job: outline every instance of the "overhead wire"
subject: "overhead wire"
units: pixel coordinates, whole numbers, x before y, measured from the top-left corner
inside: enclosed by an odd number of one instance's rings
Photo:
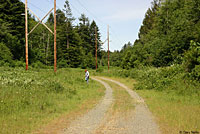
[[[101,23],[105,25],[107,24],[105,23],[97,17],[89,10],[78,0],[77,1],[79,4],[81,6],[90,14],[96,19],[93,20],[96,20]],[[116,33],[113,28],[109,26],[111,30],[110,33],[114,33],[113,34],[118,41],[122,44],[121,40],[119,39]],[[28,3],[39,10],[44,13],[46,13],[46,11],[42,10],[42,9],[30,2],[28,2]],[[69,3],[74,10],[79,14],[83,14],[71,3]],[[51,0],[45,0],[48,2],[52,4],[54,2]],[[58,3],[56,7],[60,9],[64,9],[62,8],[60,8],[60,5],[59,7]],[[101,29],[104,33],[107,33],[105,30]],[[74,24],[79,25],[78,23],[74,22],[72,23],[76,23]],[[111,46],[110,46],[111,48],[113,47]],[[103,47],[105,48],[104,45]]]
[[[43,10],[37,6],[30,2],[26,2],[31,5],[35,8],[36,8],[42,12],[45,13],[47,12]]]
[[[87,7],[83,5],[85,4],[83,4],[78,0],[77,0],[78,4],[90,14],[91,14],[92,18],[93,16],[93,21],[94,19],[97,23],[97,21],[105,25],[108,25],[105,23],[97,17],[95,17],[97,16],[93,14],[90,10],[86,8]],[[102,29],[100,30],[103,31],[105,34],[106,32],[106,31]]]
[[[78,3],[89,13],[95,18],[97,19],[95,20],[97,20],[103,24],[106,25],[108,24],[105,23],[97,17],[89,10],[79,1],[81,0],[77,0]],[[115,39],[116,39],[120,42],[118,43],[124,44],[122,42],[117,35],[114,29],[110,26],[109,26],[111,30],[110,31],[111,34],[112,32],[115,37]],[[105,30],[101,30],[105,33],[107,32]]]
[[[75,9],[75,6],[73,4],[69,3],[72,7],[72,8],[76,10],[77,13],[82,14],[76,7]]]
[[[95,18],[97,18],[95,19],[104,24],[107,24],[105,23],[97,17],[95,16],[97,15],[95,15],[89,10],[78,0],[76,1],[89,13]]]
[[[122,44],[121,40],[119,38],[113,28],[109,26],[111,30],[111,34],[112,32],[113,34],[118,41]]]

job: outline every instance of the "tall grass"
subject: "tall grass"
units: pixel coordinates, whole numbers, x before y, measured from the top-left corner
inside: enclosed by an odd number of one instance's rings
[[[200,132],[200,82],[196,80],[190,78],[190,74],[185,73],[183,69],[180,65],[175,65],[170,67],[157,68],[151,67],[141,67],[140,69],[136,68],[131,70],[123,70],[119,68],[112,68],[109,72],[106,70],[101,70],[101,72],[94,72],[94,75],[103,75],[108,76],[121,82],[125,84],[130,88],[134,89],[138,94],[144,98],[149,108],[156,118],[161,128],[162,134],[176,134],[180,131],[184,131],[189,132],[194,131]],[[135,81],[130,79],[135,79]]]
[[[51,119],[58,117],[62,114],[71,111],[76,108],[85,101],[89,100],[98,99],[104,94],[102,85],[93,81],[88,84],[87,85],[84,79],[84,71],[80,69],[62,69],[58,70],[56,74],[51,70],[46,69],[38,70],[33,69],[26,71],[22,68],[0,68],[0,126],[0,133],[5,134],[17,133],[21,134],[26,133],[30,133],[39,127],[43,124],[47,124]]]
[[[145,100],[151,112],[154,114],[163,134],[176,134],[180,132],[178,131],[187,131],[188,133],[192,131],[200,131],[200,104],[197,98],[194,98],[181,95],[177,95],[177,94],[172,92],[168,93],[162,91],[150,90],[137,90],[137,91]]]
[[[195,95],[200,96],[200,81],[194,80],[189,77],[188,78],[189,74],[185,73],[183,67],[180,65],[173,65],[175,66],[159,68],[151,67],[147,67],[135,68],[130,70],[126,70],[116,67],[111,67],[108,73],[107,68],[99,68],[96,72],[92,71],[93,75],[98,75],[102,76],[115,77],[125,78],[128,77],[137,80],[137,84],[135,84],[135,89],[140,90],[154,90],[170,92],[175,92],[180,95]]]

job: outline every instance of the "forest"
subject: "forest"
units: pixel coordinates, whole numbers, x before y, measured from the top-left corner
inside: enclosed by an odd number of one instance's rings
[[[129,42],[124,45],[120,51],[118,49],[110,54],[110,65],[123,68],[128,70],[136,68],[149,67],[168,67],[178,65],[195,80],[200,80],[200,4],[200,0],[153,0],[151,6],[146,13],[138,34],[138,38],[133,43]],[[63,9],[57,9],[57,49],[58,67],[61,68],[66,67],[79,68],[95,68],[95,27],[97,27],[97,32],[98,40],[101,41],[101,36],[97,24],[93,19],[91,22],[87,16],[83,14],[78,18],[80,24],[76,25],[73,22],[77,19],[73,17],[69,1],[66,0]],[[23,15],[24,11],[24,3],[18,0],[8,1],[10,0],[1,0],[0,5],[0,30],[0,65],[14,67],[19,66],[24,67],[25,62],[25,42],[24,31],[25,19]],[[43,68],[53,65],[53,36],[44,26],[40,25],[34,32],[29,35],[29,64],[33,67],[39,67]],[[98,41],[98,66],[107,66],[107,51],[102,50],[100,43]],[[37,20],[29,12],[29,31],[37,24]],[[53,14],[51,13],[48,18],[46,25],[53,29]]]
[[[154,0],[151,7],[147,11],[144,18],[143,23],[140,28],[138,35],[138,39],[133,43],[129,42],[122,47],[121,51],[116,51],[111,54],[111,65],[121,67],[124,69],[128,69],[147,67],[154,67],[158,68],[163,67],[170,67],[178,65],[182,69],[196,80],[200,81],[200,17],[200,0]]]
[[[71,9],[68,1],[66,1],[62,9],[57,9],[57,53],[58,67],[70,67],[77,68],[75,67],[87,68],[95,68],[95,58],[94,60],[95,52],[95,27],[97,27],[97,37],[100,42],[100,35],[98,27],[95,21],[90,21],[88,17],[82,13],[78,19],[80,24],[76,25],[73,23],[75,19],[72,15]],[[18,0],[2,0],[0,3],[0,30],[1,28],[0,37],[0,49],[1,47],[0,56],[0,65],[4,67],[4,65],[13,67],[20,66],[24,66],[25,56],[25,24],[24,7],[25,7],[24,3]],[[53,36],[44,26],[40,25],[29,35],[29,64],[34,67],[38,67],[45,68],[45,66],[51,66],[53,63]],[[29,13],[28,24],[29,31],[38,23],[33,15]],[[46,23],[48,27],[53,30],[54,19],[53,13],[51,13]],[[100,44],[98,44],[98,56],[101,56],[100,50],[101,52]]]

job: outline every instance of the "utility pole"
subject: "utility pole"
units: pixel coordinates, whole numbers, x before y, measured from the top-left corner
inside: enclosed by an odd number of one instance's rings
[[[95,40],[96,44],[95,42],[96,46],[96,53],[95,51],[96,59],[96,72],[97,70],[97,27],[95,27]]]
[[[56,0],[54,0],[54,72],[56,72],[56,61],[57,63],[56,54]]]
[[[49,43],[49,33],[48,35],[48,40],[46,50],[46,66],[47,64],[48,53]]]
[[[27,0],[25,0],[25,48],[26,46],[25,50],[26,64],[26,70],[28,70],[28,20],[27,7]]]
[[[109,70],[109,26],[108,24],[107,31],[107,35],[108,37],[107,36],[108,42],[108,72]]]
[[[28,35],[32,33],[39,24],[41,24],[45,26],[49,31],[50,32],[53,34],[54,34],[54,71],[56,72],[56,0],[54,0],[54,33],[52,31],[46,24],[42,22],[53,10],[53,7],[40,21],[40,18],[34,14],[34,12],[30,9],[29,9],[27,4],[27,0],[25,0],[25,50],[26,66],[26,70],[28,70]],[[39,22],[38,21],[37,26],[36,24],[28,34],[28,14],[27,12],[28,10],[37,18]],[[44,34],[43,36],[43,42],[44,40]]]

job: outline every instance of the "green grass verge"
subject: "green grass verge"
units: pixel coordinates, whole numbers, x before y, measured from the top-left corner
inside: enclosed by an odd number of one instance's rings
[[[48,124],[48,122],[57,118],[64,114],[69,113],[74,110],[80,108],[80,106],[86,102],[91,102],[95,100],[98,101],[104,94],[104,87],[97,82],[91,80],[88,85],[84,80],[84,70],[78,69],[59,69],[56,74],[51,70],[46,69],[40,70],[33,70],[26,71],[22,68],[0,68],[0,93],[0,134],[27,134],[32,132],[38,129],[42,125]],[[92,105],[95,103],[89,103],[86,105]]]
[[[113,108],[113,112],[119,112],[125,114],[125,112],[127,112],[133,110],[134,110],[135,107],[134,106],[135,102],[127,92],[125,89],[114,83],[109,81],[106,81],[106,83],[108,83],[111,87],[113,90],[114,100],[115,98],[114,104],[112,110]]]
[[[189,96],[181,96],[174,93],[173,92],[169,93],[159,91],[151,90],[137,90],[137,93],[145,99],[145,101],[150,109],[151,112],[153,113],[157,120],[161,128],[163,134],[176,134],[180,132],[178,131],[189,131],[187,132],[196,131],[200,131],[200,106],[197,99],[194,98]]]
[[[111,75],[113,77],[108,77],[114,80],[116,80],[123,83],[131,89],[135,90],[140,96],[144,98],[151,112],[152,112],[156,119],[158,123],[163,134],[176,134],[180,132],[178,131],[189,131],[187,132],[195,131],[200,132],[200,107],[199,98],[198,94],[193,94],[192,92],[189,96],[189,94],[180,94],[173,90],[164,90],[160,91],[156,90],[136,90],[134,89],[134,85],[140,84],[140,80],[136,82],[134,79],[128,78],[121,78],[118,76],[114,77],[116,76]]]

